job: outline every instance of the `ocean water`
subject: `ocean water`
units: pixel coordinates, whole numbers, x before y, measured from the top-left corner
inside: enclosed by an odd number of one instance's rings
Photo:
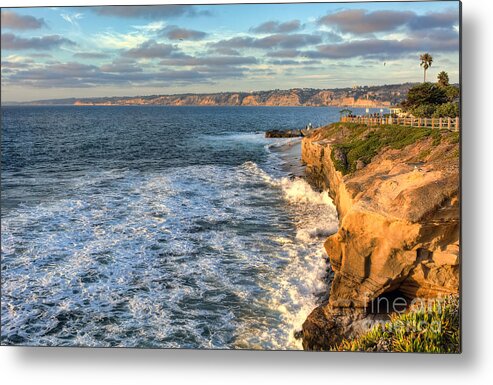
[[[283,154],[299,145],[299,139],[265,139],[263,132],[270,129],[301,128],[309,122],[316,126],[338,120],[338,108],[280,107],[96,107],[51,106],[47,107],[2,107],[1,240],[2,297],[1,302],[1,343],[21,345],[182,348],[301,349],[301,343],[293,337],[326,289],[323,279],[326,267],[322,245],[324,238],[337,230],[337,213],[327,193],[316,192],[302,179],[290,175]]]

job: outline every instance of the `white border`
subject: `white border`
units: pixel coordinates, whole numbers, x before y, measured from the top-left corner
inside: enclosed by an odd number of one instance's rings
[[[463,166],[463,336],[463,354],[447,356],[391,354],[363,354],[287,352],[197,351],[157,350],[77,349],[0,347],[0,362],[3,383],[44,384],[145,384],[149,383],[172,384],[250,384],[344,384],[348,383],[369,384],[481,384],[492,383],[493,375],[492,355],[493,303],[489,297],[493,294],[492,209],[493,126],[491,122],[493,111],[491,104],[493,90],[492,77],[492,53],[493,23],[491,19],[493,2],[481,0],[463,0],[463,7]],[[127,4],[134,4],[138,1],[84,0],[0,0],[0,6]],[[145,0],[144,4],[161,4],[172,1]],[[183,4],[200,2],[182,0],[175,2]]]

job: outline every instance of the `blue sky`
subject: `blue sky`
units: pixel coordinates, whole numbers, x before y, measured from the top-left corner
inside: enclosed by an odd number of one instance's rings
[[[429,52],[434,58],[433,66],[428,70],[428,79],[434,79],[439,71],[446,70],[452,82],[457,82],[459,74],[459,4],[453,1],[436,2],[277,4],[129,7],[58,7],[2,9],[2,101],[17,101],[70,97],[139,95],[196,92],[243,91],[305,87],[326,88],[397,83],[422,80],[422,71],[419,65],[419,54]]]

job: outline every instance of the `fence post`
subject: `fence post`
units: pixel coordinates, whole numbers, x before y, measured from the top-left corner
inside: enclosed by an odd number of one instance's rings
[[[432,124],[431,122],[432,126],[432,129],[434,129],[434,117],[432,117]]]
[[[425,127],[429,126],[427,124],[427,119],[425,116],[424,121],[424,127]]]
[[[451,119],[452,118],[448,117],[448,128],[450,131],[451,127]]]
[[[442,119],[440,116],[439,121],[439,128],[441,131],[442,127]]]

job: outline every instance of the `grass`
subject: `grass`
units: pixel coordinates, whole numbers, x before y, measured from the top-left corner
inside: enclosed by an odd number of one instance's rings
[[[336,169],[344,175],[354,172],[358,161],[362,161],[366,164],[370,163],[373,157],[379,153],[384,148],[401,149],[422,139],[429,137],[433,138],[432,145],[437,146],[441,143],[442,135],[439,130],[426,127],[408,127],[392,125],[384,125],[376,127],[369,127],[365,125],[358,124],[336,123],[324,134],[329,137],[337,134],[337,130],[346,129],[345,135],[339,143],[332,146],[341,150],[346,157],[347,161],[346,163],[332,156]]]
[[[448,135],[447,140],[448,142],[452,144],[458,144],[460,140],[460,137],[459,132],[452,132]]]
[[[436,300],[425,306],[417,306],[402,314],[395,314],[391,316],[390,322],[383,324],[379,324],[366,333],[357,338],[350,340],[346,339],[331,350],[338,351],[373,351],[406,352],[451,353],[460,353],[459,306],[459,299],[456,295],[446,297],[441,300]]]

